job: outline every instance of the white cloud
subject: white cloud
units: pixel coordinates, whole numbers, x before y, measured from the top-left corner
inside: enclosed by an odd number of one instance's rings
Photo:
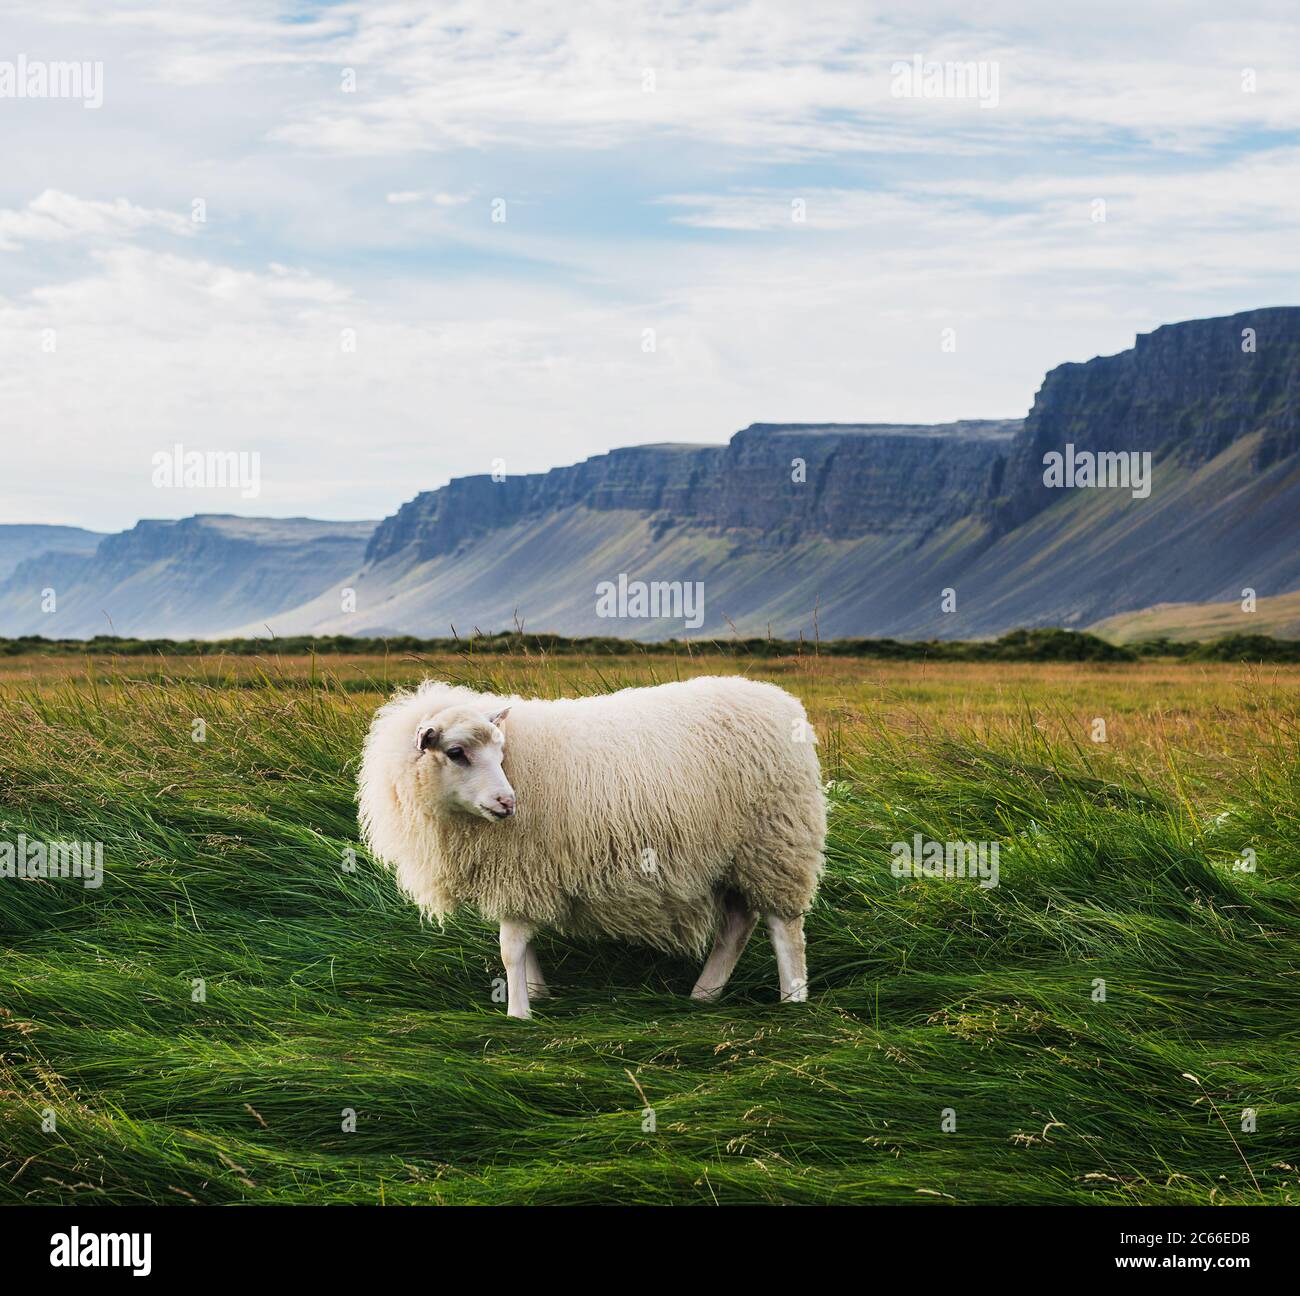
[[[389,192],[386,196],[386,201],[391,205],[407,205],[421,203],[444,208],[460,206],[470,201],[475,195],[473,190],[461,193],[441,192],[428,193],[424,191],[403,191]]]
[[[117,13],[113,24],[145,29],[161,42],[160,75],[180,85],[230,83],[246,73],[293,73],[306,89],[271,136],[310,150],[363,155],[542,144],[567,148],[610,148],[647,135],[666,134],[787,156],[932,151],[935,128],[949,133],[942,150],[998,148],[1010,129],[1047,139],[1141,139],[1168,148],[1200,147],[1240,130],[1291,130],[1300,115],[1300,89],[1284,52],[1296,42],[1296,17],[1281,5],[1260,5],[1226,19],[1199,18],[1171,0],[1141,6],[1099,2],[1077,17],[1028,4],[990,3],[974,21],[964,3],[868,10],[854,0],[826,0],[793,8],[782,0],[683,4],[665,0],[638,5],[592,0],[577,19],[571,5],[530,0],[446,0],[432,11],[423,0],[391,0],[383,6],[339,5],[291,23],[275,21],[278,5],[250,0],[220,13],[145,9]],[[986,113],[969,101],[894,98],[890,64],[916,56],[935,61],[991,60],[999,66],[999,107]],[[355,73],[355,92],[344,91],[341,72]],[[1253,92],[1242,89],[1246,70],[1256,73]]]
[[[1300,22],[1279,4],[1202,22],[1175,4],[1099,1],[1078,16],[995,0],[984,8],[760,1],[584,4],[400,0],[305,10],[272,0],[144,0],[109,11],[86,0],[20,0],[5,11],[11,49],[104,59],[107,94],[101,113],[30,103],[6,120],[10,162],[0,182],[0,290],[6,426],[20,428],[0,479],[0,518],[124,526],[140,515],[243,506],[233,499],[158,497],[141,465],[172,442],[264,451],[265,487],[256,511],[373,517],[455,473],[541,469],[617,445],[666,438],[719,441],[750,420],[932,420],[1023,413],[1047,367],[1131,344],[1133,333],[1170,320],[1295,300],[1300,281],[1292,228],[1300,90],[1288,61]],[[890,64],[911,57],[998,61],[999,105],[892,97]],[[509,222],[492,224],[488,197],[509,198]],[[941,328],[958,328],[957,353],[939,351]],[[207,202],[207,224],[187,220],[195,195]],[[342,351],[343,329],[356,330],[356,354]]]
[[[49,243],[91,239],[114,241],[131,238],[146,230],[160,230],[174,235],[188,236],[193,233],[192,221],[174,213],[137,206],[122,198],[111,201],[87,200],[52,189],[47,189],[21,209],[0,209],[0,251],[15,251],[30,243]]]
[[[0,346],[11,359],[5,387],[8,418],[34,433],[8,451],[0,517],[114,525],[173,511],[247,511],[247,504],[218,494],[160,498],[148,485],[151,455],[179,439],[193,448],[260,450],[264,484],[254,512],[352,517],[382,515],[416,491],[503,460],[512,474],[572,461],[617,445],[665,438],[719,441],[750,421],[938,420],[1023,413],[1047,367],[1130,345],[1134,333],[1173,319],[1275,302],[1280,272],[1296,284],[1297,256],[1282,210],[1282,178],[1297,159],[1285,152],[1253,171],[1266,221],[1225,242],[1216,234],[1230,201],[1216,197],[1202,219],[1187,209],[1206,177],[1124,177],[1115,216],[1100,227],[1088,220],[1089,177],[1059,196],[1025,183],[1022,208],[994,222],[965,200],[962,183],[916,182],[907,192],[868,202],[851,193],[809,191],[810,225],[799,229],[754,220],[722,258],[711,245],[517,246],[573,259],[572,285],[478,275],[440,288],[370,279],[361,290],[335,278],[276,263],[257,270],[131,245],[97,251],[85,273],[0,303]],[[782,193],[699,196],[700,210],[781,209]],[[957,354],[940,351],[940,331],[957,328]],[[40,346],[45,328],[58,335],[54,355]],[[1131,290],[1135,265],[1142,267],[1143,291]],[[599,299],[583,289],[582,279],[603,285]]]
[[[1180,170],[1098,169],[1068,176],[1033,175],[1004,179],[994,189],[983,179],[952,177],[899,180],[891,191],[802,188],[795,190],[761,189],[667,196],[660,201],[678,212],[672,220],[701,229],[784,235],[789,254],[799,258],[799,239],[823,249],[825,235],[836,236],[850,265],[860,237],[870,238],[870,258],[878,270],[998,279],[1014,275],[1105,272],[1150,281],[1162,279],[1231,286],[1271,272],[1292,279],[1300,272],[1300,250],[1293,235],[1297,176],[1300,172],[1300,147],[1272,149],[1234,160],[1183,164]]]
[[[384,5],[341,4],[306,13],[271,0],[234,0],[218,9],[196,3],[120,9],[105,17],[91,0],[65,0],[56,19],[148,41],[151,74],[176,87],[277,85],[284,94],[283,111],[266,127],[271,138],[311,151],[365,156],[519,145],[603,150],[652,136],[678,137],[785,157],[965,151],[975,156],[1016,143],[1143,141],[1166,149],[1202,148],[1242,131],[1291,131],[1300,117],[1300,89],[1288,56],[1298,36],[1294,7],[1272,2],[1241,7],[1229,18],[1206,17],[1170,0],[1138,5],[1102,0],[1077,13],[993,0],[974,17],[965,3],[865,8],[855,0],[823,0],[794,8],[783,0],[734,0],[730,3],[590,0],[578,14],[561,0],[445,0],[433,9],[423,0],[389,0]],[[916,57],[936,61],[988,60],[999,64],[999,104],[992,112],[964,100],[897,99],[891,94],[891,64]],[[355,91],[344,90],[344,69],[355,75]],[[110,81],[123,66],[109,60]],[[26,13],[56,16],[31,5]]]

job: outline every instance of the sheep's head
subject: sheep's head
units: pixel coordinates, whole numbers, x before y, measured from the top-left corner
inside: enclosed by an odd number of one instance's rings
[[[508,707],[487,716],[471,706],[451,706],[421,721],[414,735],[419,778],[445,809],[475,815],[494,821],[510,818],[515,812],[515,794],[502,769],[505,739],[499,725],[509,711]]]

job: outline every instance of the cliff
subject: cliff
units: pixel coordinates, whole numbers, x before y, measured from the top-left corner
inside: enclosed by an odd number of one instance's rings
[[[1047,374],[1025,420],[974,420],[938,425],[753,423],[722,445],[659,443],[624,448],[542,474],[464,477],[417,496],[379,525],[219,518],[150,521],[102,541],[93,555],[46,554],[21,562],[0,588],[0,633],[89,634],[108,627],[134,634],[298,633],[423,634],[507,628],[520,619],[535,630],[659,639],[688,632],[680,618],[609,619],[596,609],[596,586],[616,579],[700,583],[706,611],[696,634],[763,633],[963,638],[996,635],[1016,626],[1082,625],[1167,603],[1238,605],[1244,588],[1273,599],[1300,587],[1300,308],[1276,308],[1159,327],[1119,354],[1059,366]],[[1043,482],[1044,456],[1069,445],[1078,453],[1131,451],[1151,455],[1151,491],[1136,499],[1128,489],[1049,489]],[[61,625],[32,610],[46,585],[58,589]],[[338,592],[344,584],[358,592],[356,610],[343,612]]]
[[[724,446],[657,444],[618,449],[576,465],[498,481],[487,475],[455,479],[439,490],[422,493],[377,527],[366,553],[366,563],[377,564],[401,554],[418,561],[457,551],[473,538],[578,505],[595,511],[630,510],[652,517],[657,527],[688,525],[713,530],[754,532],[754,539],[768,546],[788,545],[811,537],[850,538],[876,532],[921,532],[968,514],[974,502],[987,502],[1000,487],[1005,458],[1022,423],[1018,420],[987,420],[928,426],[880,425],[752,424]]]
[[[656,517],[658,525],[685,524],[719,530],[752,530],[758,543],[781,547],[814,536],[843,539],[881,532],[927,532],[969,515],[1004,535],[1062,498],[1043,484],[1043,456],[1050,450],[1151,452],[1153,460],[1190,468],[1208,463],[1248,432],[1257,434],[1250,465],[1261,472],[1300,449],[1300,308],[1279,307],[1169,325],[1138,336],[1134,347],[1116,355],[1060,365],[1047,374],[1026,420],[971,420],[936,426],[881,425],[755,424],[737,433],[726,446],[660,444],[629,447],[549,472],[495,481],[487,475],[462,478],[416,497],[378,527],[365,556],[369,564],[382,562],[403,551],[420,560],[455,551],[470,538],[577,505],[597,510],[630,509]],[[805,461],[805,481],[792,478],[796,459]]]
[[[1300,308],[1264,308],[1225,317],[1167,325],[1137,337],[1134,347],[1119,354],[1059,366],[1047,373],[1011,455],[1003,493],[990,510],[1000,531],[1008,531],[1059,500],[1059,493],[1042,486],[1043,454],[1071,443],[1079,450],[1150,451],[1155,460],[1190,469],[1208,463],[1246,434],[1258,434],[1250,453],[1251,467],[1261,472],[1300,449]]]
[[[600,621],[593,610],[593,586],[624,571],[632,578],[701,581],[706,591],[705,632],[811,633],[814,607],[822,633],[955,637],[994,634],[1019,625],[1080,625],[1163,601],[1234,600],[1246,586],[1272,596],[1300,586],[1300,309],[1270,308],[1157,328],[1120,354],[1058,366],[1046,376],[1025,420],[965,421],[941,426],[753,424],[719,446],[648,445],[616,450],[573,466],[497,482],[486,476],[461,479],[417,497],[378,527],[356,581],[364,602],[354,618],[341,620],[322,599],[281,619],[282,628],[445,633],[451,624],[500,629],[520,617],[536,628],[653,638],[684,632],[672,621]],[[1043,485],[1044,455],[1069,444],[1078,452],[1132,451],[1151,454],[1152,495],[1136,499],[1126,490],[1060,490]],[[956,590],[956,611],[940,610],[945,589]]]

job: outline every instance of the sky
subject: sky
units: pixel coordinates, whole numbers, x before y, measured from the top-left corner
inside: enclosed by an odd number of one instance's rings
[[[456,475],[542,471],[623,445],[666,440],[721,443],[750,422],[921,422],[1023,416],[1050,367],[1120,350],[1159,324],[1300,300],[1300,10],[1290,4],[792,3],[401,1],[323,4],[238,0],[144,4],[6,0],[0,42],[0,522],[53,522],[108,530],[201,512],[375,520]],[[175,448],[259,455],[259,490],[159,488],[154,457]],[[17,94],[23,72],[57,63],[91,64],[82,85],[59,97]]]

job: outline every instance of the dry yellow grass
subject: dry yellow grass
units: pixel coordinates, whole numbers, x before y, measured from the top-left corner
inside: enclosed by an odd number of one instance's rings
[[[1125,644],[1162,637],[1177,641],[1210,640],[1226,635],[1259,634],[1288,639],[1300,636],[1300,590],[1280,595],[1260,598],[1253,612],[1244,612],[1238,599],[1220,603],[1164,603],[1132,612],[1121,613],[1102,620],[1089,627],[1091,632],[1114,643]]]
[[[1112,759],[1157,779],[1175,762],[1187,773],[1207,772],[1246,759],[1300,687],[1300,666],[1253,666],[1161,660],[1136,663],[989,663],[886,661],[810,655],[778,659],[709,656],[604,658],[536,655],[416,656],[404,655],[113,657],[19,656],[0,659],[0,699],[19,690],[55,686],[128,688],[141,682],[192,681],[223,689],[285,683],[381,699],[396,688],[430,676],[451,678],[479,686],[548,696],[654,683],[712,673],[741,673],[780,684],[803,699],[817,728],[830,742],[829,756],[862,728],[970,735],[985,741],[1022,728],[1028,719],[1049,738],[1088,745],[1095,756]],[[1105,722],[1105,743],[1095,741],[1097,720]]]

